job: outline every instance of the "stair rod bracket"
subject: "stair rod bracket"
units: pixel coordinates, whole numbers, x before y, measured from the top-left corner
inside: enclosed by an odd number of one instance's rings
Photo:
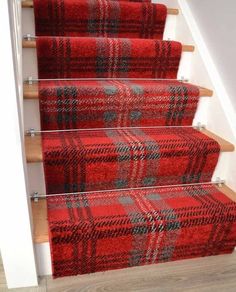
[[[197,125],[192,127],[196,129],[199,131],[206,129],[206,126],[204,125],[199,122],[196,124]]]
[[[225,186],[225,180],[223,180],[219,177],[218,176],[214,182],[214,184],[215,184],[219,187],[223,187],[224,184]]]
[[[39,200],[39,193],[38,192],[34,192],[30,197],[32,198],[34,202],[38,202]]]
[[[40,194],[37,192],[32,192],[34,193],[30,194],[30,199],[35,202],[37,202],[35,203],[39,202],[39,199],[44,199],[48,196],[46,195]]]
[[[33,77],[29,76],[31,77],[28,77],[25,81],[25,83],[29,83],[27,84],[32,85],[34,81]]]
[[[181,76],[180,81],[181,82],[185,83],[190,81],[188,80],[190,79],[188,79],[183,76]]]
[[[23,39],[27,41],[32,41],[36,40],[36,37],[31,35],[32,34],[27,34],[23,36]]]
[[[36,132],[34,128],[30,128],[30,129],[26,131],[26,134],[30,136],[31,137],[35,137]]]

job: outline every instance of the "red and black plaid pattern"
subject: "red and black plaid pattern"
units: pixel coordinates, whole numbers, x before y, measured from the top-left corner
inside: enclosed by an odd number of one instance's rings
[[[104,190],[141,187],[147,187],[159,185],[167,185],[202,182],[206,182],[210,181],[219,157],[220,148],[217,142],[198,131],[192,128],[175,128],[129,128],[94,130],[88,130],[42,133],[42,139],[46,188],[48,194],[80,191],[87,191]]]
[[[41,130],[96,128],[132,127],[151,126],[170,126],[191,125],[193,120],[199,98],[199,88],[193,85],[176,81],[165,81],[152,80],[148,81],[140,80],[97,80],[59,81],[39,81],[39,88],[40,109],[41,117]]]
[[[47,201],[50,239],[53,269],[53,276],[58,277],[89,273],[114,269],[118,269],[177,260],[198,257],[222,254],[232,252],[236,243],[236,204],[227,197],[213,185],[202,185],[200,186],[193,186],[166,188],[140,189],[136,190],[79,194],[49,197]]]
[[[102,38],[70,37],[38,37],[36,40],[37,45],[38,65],[38,74],[40,79],[71,78],[167,78],[176,79],[182,50],[182,46],[179,42],[169,41],[164,41],[145,39],[128,39]]]
[[[166,20],[167,10],[166,5],[147,3],[148,2],[139,3],[123,2],[100,0],[73,0],[37,0],[34,2],[35,14],[36,36],[75,36],[84,37],[88,36],[99,37],[140,38],[154,39],[162,39]]]

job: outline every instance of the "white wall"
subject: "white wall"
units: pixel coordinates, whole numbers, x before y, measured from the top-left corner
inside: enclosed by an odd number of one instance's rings
[[[0,0],[0,33],[1,37],[0,54],[0,62],[1,66],[0,70],[1,90],[2,103],[0,109],[0,130],[1,134],[0,153],[1,192],[0,193],[0,248],[8,288],[35,286],[38,284],[32,236],[30,211],[29,207],[30,201],[27,196],[28,192],[25,171],[26,164],[24,150],[21,111],[22,107],[21,54],[21,48],[20,29],[21,8],[19,0]]]
[[[236,111],[236,82],[235,78],[236,58],[235,54],[236,52],[236,0],[188,0],[188,3],[196,20],[202,35],[223,81],[230,98],[235,111]]]

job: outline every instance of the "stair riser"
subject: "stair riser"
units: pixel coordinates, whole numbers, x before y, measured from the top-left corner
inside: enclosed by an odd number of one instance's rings
[[[35,244],[35,251],[36,255],[38,272],[38,276],[47,276],[52,275],[51,260],[50,249],[49,242],[47,242],[45,243]],[[146,267],[140,267],[140,269],[144,269]],[[234,252],[235,254],[235,251]]]

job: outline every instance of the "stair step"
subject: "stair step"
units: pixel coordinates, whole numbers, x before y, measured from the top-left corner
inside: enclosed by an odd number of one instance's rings
[[[220,150],[219,144],[213,139],[208,137],[201,132],[191,127],[135,127],[131,128],[86,129],[86,130],[42,132],[42,147],[43,151],[45,180],[47,192],[52,194],[59,193],[79,191],[92,191],[154,186],[152,185],[173,185],[183,183],[188,183],[205,182],[210,180],[218,161]]]
[[[34,226],[33,237],[35,243],[44,243],[49,241],[48,229],[47,212],[46,199],[39,199],[38,203],[33,201],[31,202],[32,208],[32,213]],[[225,185],[222,186],[217,188],[229,198],[235,202],[236,202],[236,192],[235,192],[231,189]]]
[[[97,128],[136,127],[171,126],[191,126],[196,112],[199,100],[199,94],[213,94],[210,90],[204,89],[191,84],[176,80],[131,79],[127,80],[107,79],[82,79],[78,80],[43,80],[35,82],[32,85],[24,83],[26,96],[40,99],[39,106],[41,125],[42,130],[84,129]],[[36,94],[32,91],[36,89]]]
[[[68,276],[130,267],[204,256],[232,253],[236,244],[236,203],[232,200],[213,184],[202,184],[192,186],[156,187],[145,189],[136,189],[101,192],[97,193],[91,192],[66,195],[51,196],[46,199],[46,206],[42,204],[44,219],[39,223],[48,226],[53,270],[53,277]],[[47,235],[44,228],[43,235],[45,241]],[[45,223],[45,213],[49,221]]]
[[[167,14],[167,6],[158,3],[141,3],[126,1],[78,1],[64,1],[52,0],[50,1],[34,0],[35,28],[35,34],[38,36],[54,36],[101,37],[120,38],[163,39],[164,32]],[[65,13],[62,13],[62,8]]]
[[[25,48],[36,48],[36,41],[34,40],[25,40],[25,38],[22,42],[22,47]],[[182,45],[182,52],[194,52],[195,48],[193,45]]]
[[[42,162],[43,160],[42,149],[41,136],[42,135],[38,134],[33,137],[29,136],[25,136],[26,159],[28,163],[33,163]],[[200,131],[204,133],[204,134],[218,142],[219,145],[222,152],[233,152],[234,150],[234,145],[231,143],[222,138],[215,134],[205,129],[204,129]]]
[[[37,81],[34,81],[33,84],[24,83],[23,88],[23,93],[24,99],[37,99],[39,98],[39,94],[38,87],[39,86]],[[200,97],[212,97],[213,95],[213,91],[210,89],[199,86],[198,86],[200,93]]]
[[[37,46],[38,68],[38,79],[52,79],[105,78],[122,78],[163,79],[176,79],[182,54],[183,47],[181,43],[176,41],[165,41],[153,39],[101,38],[83,37],[37,37],[36,42]],[[114,55],[114,49],[118,52]],[[64,54],[65,50],[67,55]]]
[[[34,7],[33,0],[22,0],[22,8],[32,8]],[[179,10],[174,8],[167,8],[167,13],[170,15],[177,15],[179,14]]]

